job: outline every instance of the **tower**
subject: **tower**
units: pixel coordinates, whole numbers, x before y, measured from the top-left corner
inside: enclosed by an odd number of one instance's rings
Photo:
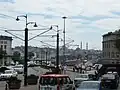
[[[88,50],[88,41],[86,44],[86,50]]]
[[[82,42],[81,40],[81,44],[80,47],[82,51]]]

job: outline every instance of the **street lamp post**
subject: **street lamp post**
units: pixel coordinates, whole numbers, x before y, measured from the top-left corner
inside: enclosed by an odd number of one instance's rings
[[[59,70],[59,34],[58,25],[53,25],[51,26],[56,26],[57,28],[57,40],[56,53],[56,71],[58,74]]]
[[[63,65],[65,65],[66,58],[65,53],[65,19],[68,17],[63,16],[65,17],[61,17],[64,19],[64,28],[63,32],[64,36],[63,39],[64,37],[64,42],[63,45],[64,43],[63,48],[63,57],[64,55]]]
[[[27,86],[27,68],[28,54],[28,30],[27,26],[30,24],[33,24],[34,23],[34,27],[37,27],[36,22],[31,22],[27,22],[27,14],[25,15],[17,16],[16,20],[19,21],[20,20],[19,17],[24,17],[26,19],[26,23],[25,34],[25,49],[24,62],[24,86]]]
[[[57,65],[56,69],[57,67],[57,72],[59,72],[59,34],[58,25],[57,28],[57,45],[56,58],[56,67]]]

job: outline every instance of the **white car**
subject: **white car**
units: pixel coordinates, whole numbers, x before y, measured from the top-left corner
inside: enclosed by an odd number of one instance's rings
[[[101,82],[102,81],[83,81],[76,90],[101,90],[102,89]]]
[[[10,78],[11,77],[17,77],[18,73],[16,71],[12,70],[5,70],[5,73],[0,74],[0,80],[6,80]]]
[[[31,61],[27,62],[28,67],[29,66],[33,66],[37,64],[36,63],[32,61]]]
[[[21,74],[24,72],[24,66],[22,65],[16,65],[13,67],[15,71]]]
[[[89,74],[80,74],[76,76],[74,80],[74,83],[77,88],[81,83],[82,81],[86,81],[89,80]]]

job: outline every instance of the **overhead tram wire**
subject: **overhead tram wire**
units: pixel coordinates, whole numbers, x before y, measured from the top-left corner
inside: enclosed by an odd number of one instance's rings
[[[41,30],[42,31],[47,29],[49,28],[45,28],[41,29],[29,29],[29,31],[36,31]],[[18,29],[7,29],[7,31],[24,31],[26,30]],[[3,31],[4,31],[4,30],[3,29]]]
[[[6,30],[4,31],[8,33],[21,40],[23,41],[25,40],[13,34]]]
[[[42,35],[37,37],[52,37],[57,35],[51,35],[47,34],[49,35]],[[35,35],[37,34],[30,33],[28,34]]]
[[[28,40],[28,41],[33,39],[45,33],[50,31],[51,29],[51,28],[47,30],[35,36],[34,36]]]
[[[42,43],[55,48],[56,47],[52,45],[39,40],[35,39],[34,40]]]
[[[13,17],[5,14],[0,13],[0,17],[1,16],[7,17],[13,19],[17,19]]]

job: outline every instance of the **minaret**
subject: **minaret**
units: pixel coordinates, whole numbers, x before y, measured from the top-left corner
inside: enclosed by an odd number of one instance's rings
[[[88,50],[88,41],[86,44],[86,50]]]
[[[82,40],[81,43],[80,49],[82,50]]]

